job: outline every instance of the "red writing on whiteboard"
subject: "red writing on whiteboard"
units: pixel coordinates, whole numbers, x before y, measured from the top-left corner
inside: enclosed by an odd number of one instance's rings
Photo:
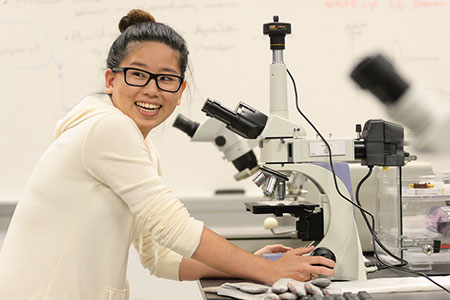
[[[390,8],[389,9],[401,11],[409,9],[437,8],[447,6],[446,0],[324,0],[325,8],[349,9],[353,9],[355,10],[360,9],[374,11],[380,7]]]
[[[415,9],[424,8],[443,7],[447,5],[446,1],[442,0],[412,0],[414,1],[408,0],[389,0],[390,6],[392,8],[398,10],[404,10],[410,8]]]
[[[447,5],[446,1],[430,0],[414,0],[414,4],[415,8],[428,7],[443,7]]]
[[[373,9],[379,5],[379,0],[325,0],[325,6],[328,8],[352,8],[350,9],[368,8]]]
[[[402,0],[389,0],[390,6],[392,8],[398,10],[403,10],[407,8],[407,4],[406,1]]]

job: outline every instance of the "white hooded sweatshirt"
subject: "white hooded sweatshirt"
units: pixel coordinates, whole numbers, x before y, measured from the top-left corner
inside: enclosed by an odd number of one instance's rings
[[[189,257],[194,253],[199,244],[204,224],[190,217],[186,209],[162,180],[158,153],[149,140],[145,140],[133,120],[114,107],[108,95],[88,96],[57,124],[56,139],[39,160],[28,181],[23,198],[18,203],[0,254],[0,300],[128,300],[126,273],[129,247],[134,240],[140,255],[142,264],[157,276],[178,280],[178,271],[182,256]]]

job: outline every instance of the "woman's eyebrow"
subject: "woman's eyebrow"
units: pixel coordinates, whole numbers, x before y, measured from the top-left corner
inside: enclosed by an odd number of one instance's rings
[[[138,61],[133,61],[129,64],[131,65],[134,66],[145,67],[149,67],[144,63],[142,63]]]
[[[138,61],[134,61],[129,64],[132,66],[136,66],[143,67],[148,69],[148,65],[147,65],[144,63]],[[173,73],[178,74],[177,70],[174,69],[169,67],[163,67],[159,72],[161,71]]]
[[[180,73],[175,70],[176,69],[170,68],[162,68],[161,71],[173,73],[177,74]]]

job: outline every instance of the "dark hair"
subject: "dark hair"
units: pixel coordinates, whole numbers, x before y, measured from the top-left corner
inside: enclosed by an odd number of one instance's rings
[[[177,32],[168,25],[156,22],[154,17],[148,13],[137,9],[133,9],[119,21],[119,29],[121,33],[116,39],[110,48],[107,60],[107,68],[111,69],[119,66],[120,62],[127,56],[132,46],[133,45],[138,42],[155,41],[163,43],[178,52],[179,67],[181,71],[181,75],[184,76],[188,62],[188,56],[189,52],[185,41]]]

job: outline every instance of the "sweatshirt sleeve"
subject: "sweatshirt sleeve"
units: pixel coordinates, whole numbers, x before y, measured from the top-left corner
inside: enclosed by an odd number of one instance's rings
[[[141,239],[135,240],[134,245],[137,251],[140,252],[140,261],[143,267],[144,267],[150,271],[150,274],[157,276],[157,277],[180,281],[179,274],[179,270],[182,259],[182,256],[175,252],[167,248],[161,246],[155,242],[152,238],[150,234],[146,233],[142,235],[142,244],[143,245],[139,245]]]
[[[191,217],[182,203],[177,199],[173,193],[163,182],[157,171],[157,162],[153,161],[150,152],[141,133],[135,123],[125,115],[117,114],[109,114],[102,117],[92,126],[85,139],[82,156],[83,164],[85,168],[92,176],[112,189],[128,206],[130,210],[136,217],[144,232],[149,232],[154,240],[160,245],[170,249],[185,257],[191,257],[198,247],[203,229],[203,223]]]

